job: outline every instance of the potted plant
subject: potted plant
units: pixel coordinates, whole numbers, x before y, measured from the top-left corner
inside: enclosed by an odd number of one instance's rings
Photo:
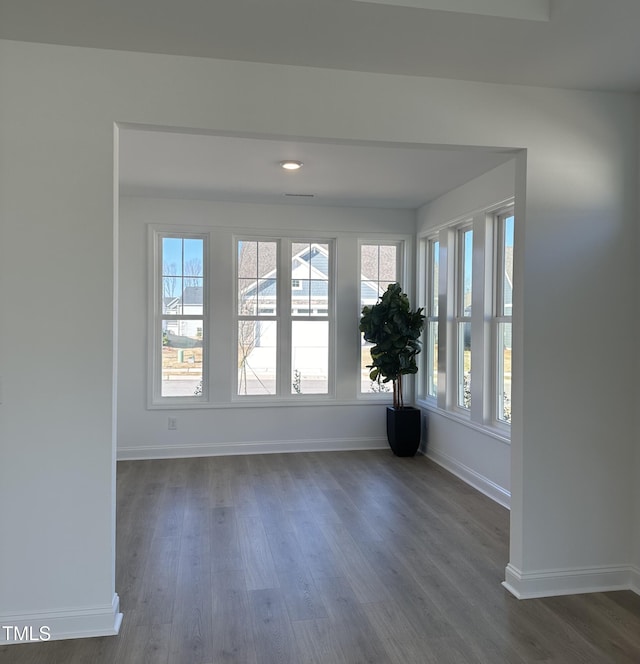
[[[398,456],[414,456],[419,446],[421,435],[421,418],[419,409],[404,405],[403,390],[403,376],[417,373],[416,355],[421,352],[421,336],[425,318],[422,307],[412,312],[408,297],[402,290],[400,284],[392,283],[375,305],[363,307],[359,328],[367,342],[374,344],[371,350],[372,364],[368,365],[371,381],[387,383],[391,381],[393,386],[393,407],[387,407],[387,434],[391,450]]]

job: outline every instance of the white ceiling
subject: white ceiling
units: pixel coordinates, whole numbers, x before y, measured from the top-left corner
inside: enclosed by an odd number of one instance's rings
[[[397,208],[415,208],[468,181],[511,158],[513,154],[503,150],[430,148],[393,145],[315,142],[300,140],[205,135],[124,128],[120,132],[120,194],[127,196],[155,196],[286,204],[305,204]],[[301,170],[293,172],[283,170],[278,163],[286,158],[304,162]]]
[[[0,38],[123,50],[489,82],[631,92],[640,92],[640,0],[339,0],[57,0],[0,0]],[[121,133],[121,190],[123,194],[392,207],[415,207],[467,181],[507,159],[509,154],[487,150],[454,150],[362,145],[153,132],[128,129]],[[285,156],[306,162],[299,173],[282,173],[275,166]],[[284,198],[285,193],[314,194],[314,198]]]
[[[603,90],[640,91],[640,0],[199,0],[0,0],[0,38],[103,48],[388,73],[506,83]],[[550,20],[527,20],[480,14],[536,15],[547,5]],[[506,11],[517,4],[518,12]]]

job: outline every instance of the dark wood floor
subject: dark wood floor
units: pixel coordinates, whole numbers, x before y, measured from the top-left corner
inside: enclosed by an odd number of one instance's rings
[[[247,456],[118,463],[117,589],[125,617],[120,636],[0,647],[1,664],[289,664],[437,664],[550,662],[557,663],[640,663],[640,596],[624,592],[517,601],[500,586],[508,558],[508,512],[422,457],[401,460],[384,451]]]

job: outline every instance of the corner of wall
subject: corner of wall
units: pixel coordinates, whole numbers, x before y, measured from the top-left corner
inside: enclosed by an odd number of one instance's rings
[[[0,622],[2,626],[0,633],[0,645],[8,645],[91,637],[113,636],[118,635],[124,614],[119,612],[119,597],[116,592],[113,597],[111,605],[91,607],[80,607],[73,609],[65,609],[57,611],[35,612],[17,615],[6,615],[0,616]]]

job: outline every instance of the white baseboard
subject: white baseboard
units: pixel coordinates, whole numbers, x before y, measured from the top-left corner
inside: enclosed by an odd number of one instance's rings
[[[430,459],[496,502],[510,510],[511,493],[491,480],[447,455],[437,451],[428,449],[426,455]]]
[[[128,447],[117,447],[117,460],[135,460],[198,457],[230,455],[299,452],[336,451],[378,449],[388,448],[387,438],[346,438],[344,439],[324,439],[281,441],[255,441],[227,443],[170,445],[155,445]]]
[[[633,566],[632,565],[630,573],[631,578],[630,585],[630,589],[636,593],[636,594],[640,595],[640,568]]]
[[[115,593],[111,605],[54,611],[26,613],[18,615],[0,615],[0,644],[5,645],[90,637],[113,636],[118,634],[122,620],[122,615],[119,611],[119,596]]]
[[[525,599],[576,594],[625,590],[633,590],[638,593],[638,587],[637,583],[640,578],[638,571],[630,566],[604,566],[596,567],[538,571],[534,572],[522,572],[509,563],[505,571],[505,581],[501,584],[518,599]],[[633,579],[634,572],[636,576],[634,589]]]

